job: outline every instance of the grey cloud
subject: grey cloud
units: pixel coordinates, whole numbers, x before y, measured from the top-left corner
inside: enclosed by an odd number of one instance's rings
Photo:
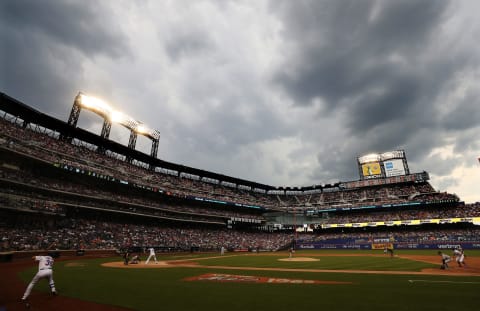
[[[445,144],[444,128],[472,128],[479,112],[474,99],[472,104],[465,103],[447,116],[442,117],[439,94],[466,68],[478,67],[478,58],[465,49],[435,50],[449,46],[443,40],[450,40],[453,45],[459,38],[446,37],[442,32],[446,23],[456,12],[450,2],[444,1],[331,1],[271,2],[272,9],[282,22],[283,28],[282,37],[290,48],[284,52],[283,66],[274,73],[273,80],[298,106],[311,107],[313,103],[321,102],[323,114],[340,120],[338,114],[342,113],[343,126],[350,135],[362,143],[354,143],[347,147],[340,142],[332,142],[331,150],[337,149],[341,154],[335,156],[326,150],[319,150],[318,167],[312,172],[312,178],[330,178],[336,176],[354,177],[349,168],[354,161],[349,155],[375,151],[380,152],[405,146],[416,154],[427,154],[433,147]],[[338,169],[330,171],[331,166]]]
[[[476,94],[475,96],[469,96],[458,105],[454,109],[444,116],[440,122],[446,127],[452,130],[456,130],[458,131],[467,129],[473,127],[478,126],[480,118],[480,100],[478,99],[480,94]]]
[[[222,1],[204,2],[200,11],[187,11],[188,20],[182,21],[168,18],[160,22],[144,11],[153,7],[148,2],[0,0],[0,57],[1,63],[0,90],[47,113],[68,115],[76,92],[87,82],[84,71],[101,74],[98,79],[104,94],[112,93],[112,98],[124,96],[138,103],[134,116],[163,131],[159,157],[168,156],[167,160],[218,172],[239,172],[249,180],[248,173],[267,183],[290,185],[288,178],[300,181],[305,173],[305,184],[359,179],[355,157],[368,152],[381,152],[393,149],[406,149],[411,171],[431,170],[437,176],[447,176],[456,164],[467,163],[466,154],[478,154],[479,92],[471,83],[478,73],[479,62],[477,42],[478,22],[470,19],[475,14],[457,10],[459,2],[444,1],[308,0],[293,1],[271,0],[267,18],[239,33],[211,32],[209,27],[226,27],[224,18],[220,26],[216,17],[208,20],[212,2],[226,16],[237,17],[249,11],[244,3]],[[222,44],[251,36],[250,31],[272,35],[265,42],[244,40],[247,50],[259,52],[259,56],[235,54]],[[128,17],[128,22],[148,17],[144,24],[157,28],[158,45],[142,41],[151,39],[150,34],[122,33],[130,28],[121,18]],[[301,141],[291,149],[286,159],[269,155],[262,143],[294,138]],[[450,161],[431,155],[431,151],[453,143],[457,158]],[[252,163],[230,163],[240,157],[246,162],[258,160],[254,165],[270,164],[264,177],[260,171],[248,172]],[[294,164],[297,159],[308,160],[317,153],[317,165],[309,170]],[[272,47],[278,53],[267,63],[258,63]],[[117,59],[121,62],[110,77],[102,65],[111,66]],[[278,109],[294,104],[280,113],[265,105],[266,101],[279,104]],[[93,123],[86,114],[81,117],[84,123]],[[131,46],[128,36],[135,42],[142,46]],[[162,104],[170,98],[176,98],[168,105]],[[177,2],[167,7],[177,10]],[[150,55],[158,55],[158,61],[150,59]],[[134,16],[128,15],[135,4]],[[136,67],[130,67],[125,61],[131,61]],[[144,31],[136,26],[130,31]],[[164,49],[145,51],[160,46]],[[462,84],[462,77],[471,84]],[[196,20],[205,24],[195,26]]]
[[[380,2],[382,7],[373,21],[368,21],[376,2],[372,1],[338,1],[332,2],[312,1],[302,7],[292,3],[279,13],[283,17],[285,32],[284,38],[295,47],[293,53],[285,61],[285,70],[279,71],[276,76],[276,81],[286,89],[287,93],[292,95],[298,104],[308,105],[315,97],[323,98],[330,109],[335,109],[341,100],[369,90],[377,85],[385,83],[385,78],[398,76],[395,71],[404,70],[403,66],[394,64],[391,58],[396,55],[408,61],[415,61],[417,51],[427,44],[429,38],[437,29],[438,24],[442,17],[442,12],[448,7],[446,2],[405,1],[399,2]],[[392,82],[388,87],[396,87]]]
[[[384,86],[380,94],[366,94],[359,99],[349,112],[351,116],[348,123],[349,127],[363,133],[375,127],[403,118],[407,115],[411,105],[413,105],[418,95],[419,90],[418,79],[411,76],[406,76],[391,80],[388,85]]]
[[[42,111],[58,116],[58,111],[65,112],[63,118],[68,114],[73,102],[73,98],[83,85],[83,70],[82,66],[85,58],[103,54],[114,58],[129,54],[129,49],[124,37],[111,17],[110,12],[97,1],[55,1],[51,0],[43,1],[8,0],[1,2],[0,19],[0,26],[2,73],[0,80],[0,87],[2,91],[35,107],[43,107]]]
[[[369,35],[373,41],[368,40],[367,44],[373,44],[377,52],[389,54],[394,50],[397,52],[404,52],[408,53],[421,52],[429,42],[432,34],[439,30],[437,26],[444,18],[448,17],[449,1],[426,1],[410,0],[408,1],[380,1],[380,10],[377,17],[367,27]]]
[[[19,35],[33,36],[42,34],[48,37],[46,44],[53,42],[67,45],[81,51],[86,54],[93,55],[100,53],[106,53],[114,57],[118,57],[128,53],[128,47],[121,41],[125,39],[119,30],[120,25],[113,22],[112,13],[98,1],[65,1],[45,0],[41,1],[29,0],[2,1],[1,17],[3,26]]]
[[[241,149],[251,144],[274,139],[283,136],[291,134],[292,129],[285,126],[276,114],[265,107],[261,105],[255,106],[249,117],[245,117],[237,108],[243,105],[237,100],[231,98],[222,100],[223,102],[228,103],[211,111],[205,111],[206,115],[202,124],[189,128],[184,129],[183,137],[194,137],[195,139],[191,141],[191,149],[200,152],[210,153],[212,152],[221,154],[225,156],[232,156]]]
[[[2,51],[2,74],[0,77],[0,86],[3,92],[18,99],[23,101],[27,104],[37,108],[42,107],[42,111],[56,115],[59,110],[69,110],[68,105],[72,105],[73,101],[73,97],[78,90],[75,88],[75,84],[79,81],[79,77],[74,73],[78,73],[81,69],[72,57],[57,57],[51,53],[51,48],[43,41],[41,37],[30,37],[27,42],[20,37],[7,32],[4,27],[0,32],[2,38],[2,42],[5,46]]]
[[[165,42],[165,48],[168,56],[174,61],[178,61],[186,57],[190,57],[207,52],[214,47],[214,45],[208,34],[198,30],[193,30],[185,29],[183,30],[177,30],[174,37],[171,38]]]

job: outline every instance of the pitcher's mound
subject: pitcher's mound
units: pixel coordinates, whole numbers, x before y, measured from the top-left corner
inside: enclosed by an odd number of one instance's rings
[[[282,258],[277,260],[282,261],[299,261],[303,262],[312,261],[320,261],[320,259],[313,258],[307,257],[293,257],[291,258]]]

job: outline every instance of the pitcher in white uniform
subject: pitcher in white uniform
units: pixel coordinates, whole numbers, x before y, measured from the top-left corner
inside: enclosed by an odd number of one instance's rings
[[[39,262],[38,267],[38,271],[26,289],[26,290],[21,300],[28,304],[27,299],[31,292],[34,286],[40,279],[44,278],[48,279],[49,284],[52,294],[55,295],[57,294],[54,283],[53,276],[53,267],[54,259],[50,256],[33,256],[32,259]]]

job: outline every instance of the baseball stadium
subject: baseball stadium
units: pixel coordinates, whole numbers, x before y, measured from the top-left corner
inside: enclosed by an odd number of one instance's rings
[[[432,187],[428,171],[410,172],[405,150],[392,150],[352,157],[352,164],[358,166],[358,179],[301,187],[295,186],[277,187],[158,159],[160,133],[132,117],[117,113],[95,98],[80,93],[75,97],[68,120],[60,120],[35,109],[4,93],[0,93],[0,268],[3,276],[0,282],[0,311],[19,310],[291,310],[314,308],[336,310],[478,310],[480,287],[480,202],[467,204],[455,194],[438,191]],[[76,125],[83,114],[90,114],[103,123],[101,133],[94,133]],[[126,128],[130,134],[128,146],[109,138],[112,126]],[[52,271],[49,278],[36,280],[40,265],[35,261],[45,257],[51,258],[45,269]],[[149,155],[136,149],[138,136],[152,143]]]

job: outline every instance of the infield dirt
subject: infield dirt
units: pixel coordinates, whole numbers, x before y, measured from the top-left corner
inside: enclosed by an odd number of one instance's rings
[[[179,267],[217,269],[266,271],[286,271],[290,272],[294,271],[303,272],[343,273],[366,274],[384,274],[407,275],[437,275],[460,276],[480,276],[480,258],[475,258],[469,257],[469,264],[466,268],[461,267],[457,267],[455,262],[451,262],[450,269],[445,270],[435,269],[424,269],[420,272],[416,271],[388,271],[366,270],[338,270],[316,269],[277,268],[242,267],[228,266],[211,266],[201,265],[202,260],[214,258],[220,258],[218,255],[213,257],[205,257],[201,258],[160,261],[156,264],[151,264],[145,265],[145,263],[125,265],[121,261],[109,262],[101,265],[107,267],[133,269],[156,268],[168,268]],[[345,254],[323,254],[319,255],[308,255],[311,257],[291,257],[281,258],[278,260],[303,262],[308,261],[315,261],[320,260],[320,257],[335,256],[342,257],[353,256],[362,256],[385,257],[384,255]],[[437,256],[403,255],[395,257],[441,265]],[[272,254],[272,256],[278,256],[278,254]]]

